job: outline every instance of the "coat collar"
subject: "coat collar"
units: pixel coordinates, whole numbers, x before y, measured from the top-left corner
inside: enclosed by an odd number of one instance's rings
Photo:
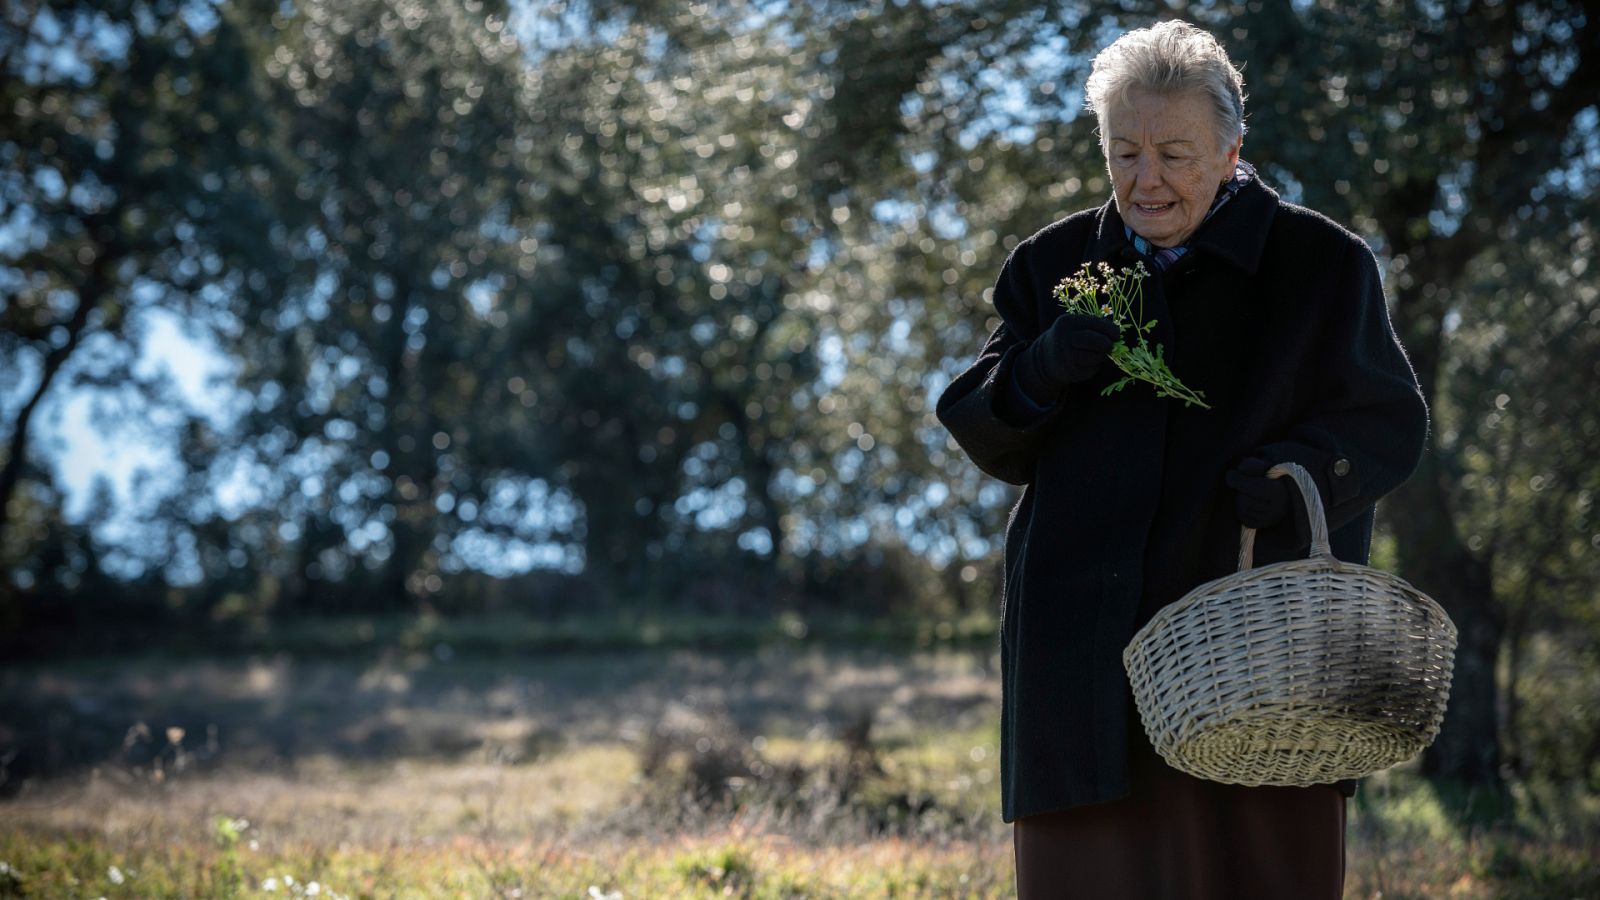
[[[1258,176],[1242,186],[1234,197],[1201,226],[1189,243],[1191,248],[1221,258],[1249,274],[1256,273],[1279,202],[1277,193],[1262,183]],[[1126,237],[1124,227],[1113,198],[1097,212],[1097,230],[1091,245],[1092,259],[1111,261],[1119,265],[1130,264],[1140,258]]]

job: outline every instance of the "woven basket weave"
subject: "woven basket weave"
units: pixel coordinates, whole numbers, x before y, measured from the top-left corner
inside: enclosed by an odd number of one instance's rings
[[[1204,584],[1162,610],[1136,634],[1122,655],[1139,712],[1153,747],[1175,768],[1207,780],[1247,785],[1310,785],[1361,777],[1413,757],[1436,737],[1449,694],[1457,636],[1455,626],[1435,601],[1393,575],[1333,558],[1321,498],[1308,472],[1292,463],[1274,467],[1268,475],[1293,477],[1305,502],[1312,531],[1310,558],[1252,568],[1254,529],[1242,530],[1239,572]]]

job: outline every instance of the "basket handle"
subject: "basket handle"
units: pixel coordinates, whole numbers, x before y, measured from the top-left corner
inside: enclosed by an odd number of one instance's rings
[[[1310,558],[1332,558],[1324,508],[1316,485],[1310,474],[1301,466],[1292,462],[1276,464],[1266,473],[1267,477],[1291,477],[1297,486],[1303,503],[1306,509],[1311,530]],[[1241,531],[1238,571],[1247,571],[1253,567],[1253,552],[1256,529],[1246,526]]]

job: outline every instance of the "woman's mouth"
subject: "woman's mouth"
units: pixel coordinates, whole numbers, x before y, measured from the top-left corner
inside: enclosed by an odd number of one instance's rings
[[[1168,202],[1164,203],[1136,203],[1135,206],[1142,214],[1151,215],[1159,214],[1166,211],[1174,206],[1175,202]]]

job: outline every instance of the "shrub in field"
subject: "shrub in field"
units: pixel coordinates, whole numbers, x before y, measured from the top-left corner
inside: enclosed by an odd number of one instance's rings
[[[687,856],[677,861],[678,870],[688,883],[726,895],[741,895],[755,877],[755,868],[748,855],[736,847],[722,847],[706,853]]]
[[[959,817],[942,809],[932,797],[892,776],[883,766],[871,736],[873,719],[864,713],[836,730],[828,752],[817,760],[770,759],[761,739],[748,739],[721,711],[701,712],[680,706],[669,709],[640,749],[640,790],[619,815],[622,826],[638,832],[712,828],[733,821],[778,830],[796,837],[821,840],[871,836],[906,836],[936,832],[947,837],[964,826]]]
[[[805,767],[793,764],[776,765],[763,757],[756,743],[746,738],[726,715],[719,711],[701,712],[677,704],[668,708],[639,751],[640,791],[625,811],[642,826],[669,828],[704,825],[737,809],[756,796],[776,797],[799,793],[808,777]]]
[[[8,862],[0,862],[0,898],[23,897],[27,896],[26,884],[20,873],[16,872]]]
[[[1581,638],[1575,641],[1540,637],[1530,640],[1521,655],[1515,697],[1515,716],[1510,735],[1510,767],[1520,774],[1583,786],[1588,793],[1600,793],[1600,655]]]

